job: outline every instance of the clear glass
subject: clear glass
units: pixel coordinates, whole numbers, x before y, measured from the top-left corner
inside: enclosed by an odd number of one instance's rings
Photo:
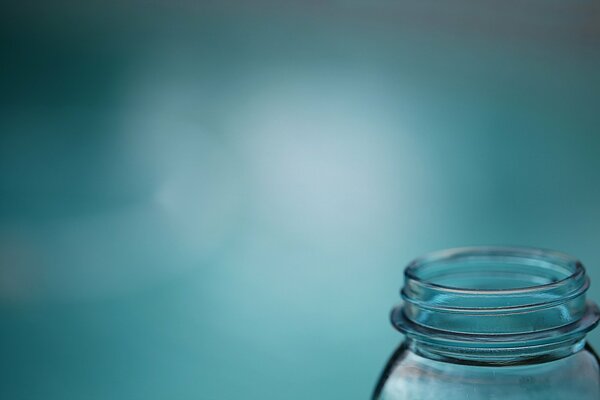
[[[392,310],[392,324],[407,337],[390,359],[381,376],[373,395],[374,400],[466,400],[542,400],[600,400],[600,366],[598,357],[585,340],[585,334],[597,325],[600,314],[596,305],[585,300],[590,281],[582,264],[574,258],[560,253],[530,248],[498,248],[482,247],[447,250],[435,253],[413,261],[405,270],[405,283],[401,292],[403,303]]]

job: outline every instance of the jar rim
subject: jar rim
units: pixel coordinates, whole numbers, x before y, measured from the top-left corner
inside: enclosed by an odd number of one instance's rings
[[[429,253],[410,262],[404,272],[405,277],[423,287],[450,293],[463,294],[503,295],[510,294],[532,294],[536,292],[544,291],[562,286],[569,282],[585,276],[586,272],[582,263],[576,258],[565,253],[540,248],[513,246],[509,247],[499,246],[473,246],[469,247],[460,247],[437,251]],[[488,289],[484,288],[470,288],[446,285],[428,281],[420,275],[423,270],[434,264],[446,261],[450,261],[468,258],[469,257],[486,257],[490,259],[506,257],[517,257],[521,259],[539,260],[548,263],[570,268],[571,273],[558,280],[545,283],[529,285],[524,287]]]

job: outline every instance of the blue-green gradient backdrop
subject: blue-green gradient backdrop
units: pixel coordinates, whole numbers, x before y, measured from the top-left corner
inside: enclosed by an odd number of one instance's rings
[[[590,296],[600,302],[600,8],[593,1],[380,2],[146,2],[128,1],[2,5],[0,23],[0,398],[10,400],[367,399],[384,362],[401,338],[388,324],[388,311],[397,300],[404,265],[417,255],[441,248],[480,244],[540,246],[574,254],[585,261],[593,280]],[[600,346],[598,331],[590,339]]]

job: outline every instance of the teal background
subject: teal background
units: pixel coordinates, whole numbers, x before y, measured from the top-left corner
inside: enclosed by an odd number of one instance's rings
[[[388,323],[388,311],[398,299],[404,265],[419,254],[443,248],[479,244],[539,246],[571,253],[583,259],[593,280],[590,296],[600,302],[600,140],[598,136],[600,93],[600,12],[594,2],[354,2],[161,3],[122,2],[110,5],[92,1],[85,4],[5,5],[1,13],[0,113],[0,398],[13,400],[62,399],[367,399],[385,361],[402,338]],[[599,331],[590,340],[600,346]]]

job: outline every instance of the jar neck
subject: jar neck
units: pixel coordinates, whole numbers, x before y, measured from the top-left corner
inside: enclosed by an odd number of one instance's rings
[[[526,365],[549,362],[570,356],[578,352],[586,347],[586,340],[584,338],[532,348],[499,348],[492,351],[480,348],[470,347],[445,347],[413,339],[407,338],[407,348],[414,353],[426,358],[438,361],[469,365],[486,366],[503,366]]]
[[[436,253],[414,261],[405,269],[405,284],[402,290],[403,303],[392,311],[392,324],[407,335],[412,351],[428,358],[470,364],[510,365],[546,361],[569,356],[585,346],[585,334],[597,324],[600,313],[595,305],[586,301],[585,294],[589,286],[589,279],[581,262],[563,254],[533,249],[513,248],[467,248]]]

